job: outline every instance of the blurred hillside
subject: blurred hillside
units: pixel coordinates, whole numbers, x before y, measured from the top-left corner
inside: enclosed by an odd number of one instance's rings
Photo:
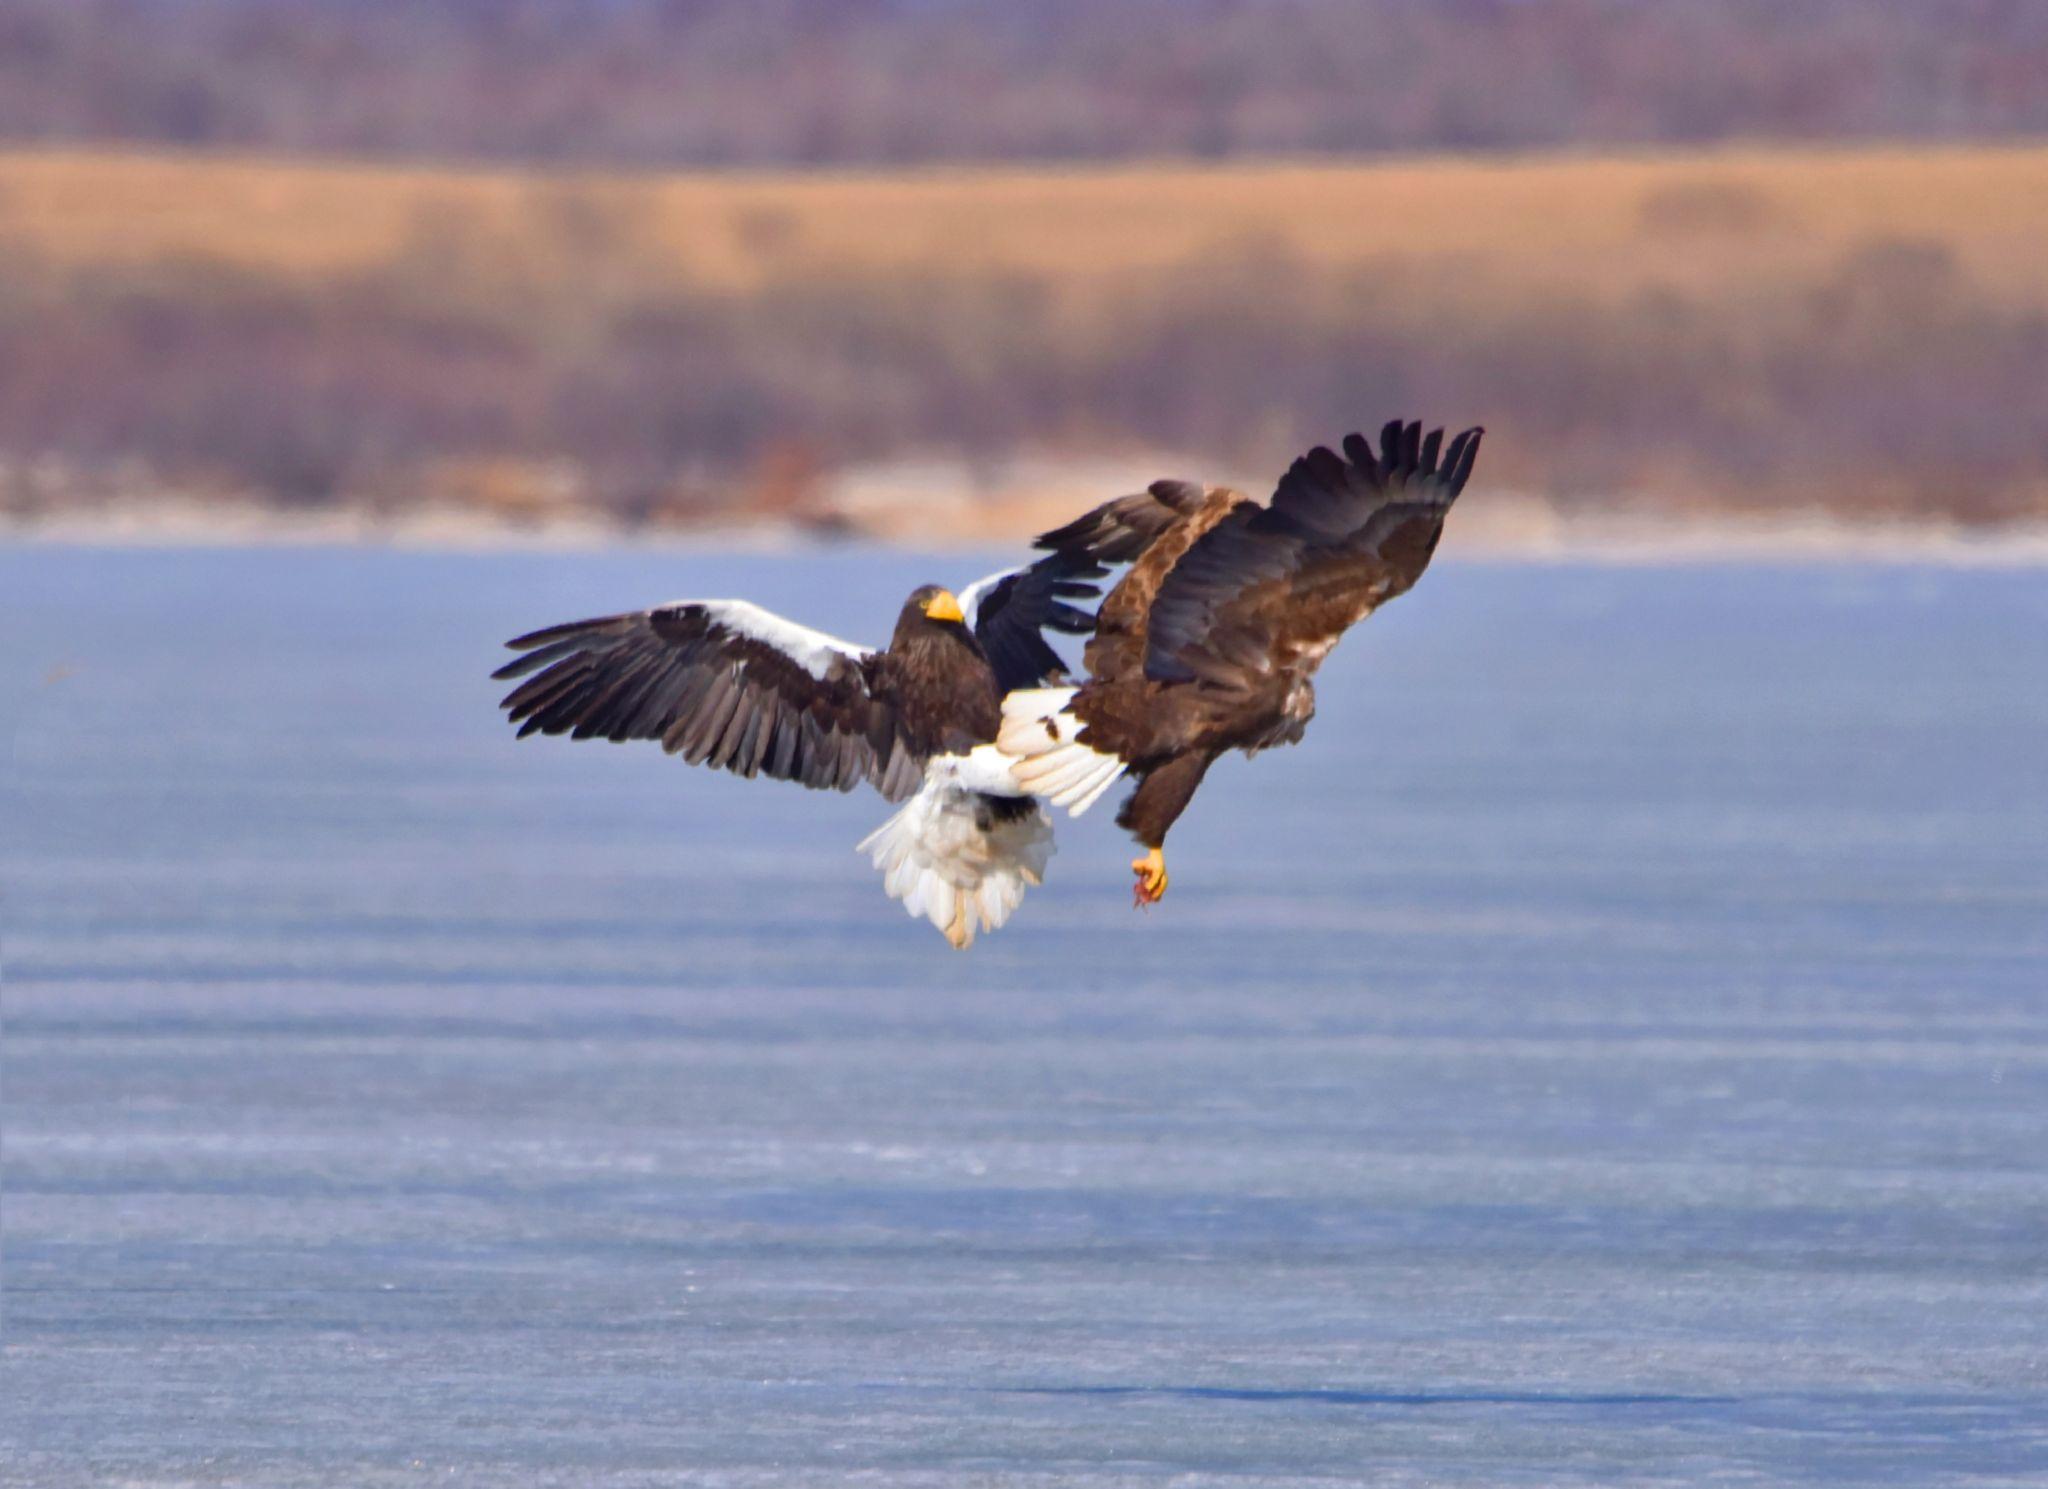
[[[5,0],[1,12],[0,169],[0,512],[32,518],[165,498],[389,517],[431,505],[508,521],[694,522],[742,515],[876,528],[940,505],[948,533],[1010,531],[1153,473],[1262,482],[1301,446],[1398,412],[1489,424],[1488,481],[1549,511],[1824,513],[1987,524],[2048,518],[2048,148],[2017,137],[2048,136],[2048,6],[1996,0],[1632,3],[1610,0],[785,0]]]
[[[1300,446],[1399,410],[1490,424],[1489,481],[1563,503],[1620,502],[1638,510],[1824,508],[1838,513],[1995,521],[2048,516],[2048,274],[2048,149],[1932,152],[1752,152],[1607,160],[856,177],[587,177],[34,153],[0,159],[0,503],[17,512],[150,490],[395,510],[431,497],[515,517],[597,512],[629,520],[690,521],[739,509],[829,520],[839,473],[916,454],[990,469],[1023,454],[1126,455],[1133,480],[1173,451],[1176,469],[1263,479]]]
[[[1737,140],[1982,140],[2048,133],[2048,6],[2032,0],[614,0],[7,0],[0,7],[0,139],[47,143],[126,142],[301,153],[673,166],[918,164],[942,161],[1065,160],[1690,144]]]

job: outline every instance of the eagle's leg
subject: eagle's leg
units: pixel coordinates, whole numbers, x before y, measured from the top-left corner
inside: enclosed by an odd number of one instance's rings
[[[1169,881],[1163,853],[1164,838],[1200,784],[1212,758],[1205,753],[1190,753],[1172,757],[1163,764],[1146,772],[1138,787],[1118,814],[1118,824],[1130,831],[1150,851],[1132,861],[1134,906],[1143,907],[1158,902],[1165,894]]]

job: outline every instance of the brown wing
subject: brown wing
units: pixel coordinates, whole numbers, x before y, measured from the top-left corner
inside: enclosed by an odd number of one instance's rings
[[[1312,671],[1347,628],[1417,581],[1435,549],[1446,511],[1468,481],[1483,431],[1468,428],[1443,449],[1443,430],[1424,436],[1420,424],[1393,421],[1382,432],[1378,456],[1358,433],[1344,439],[1342,456],[1319,446],[1296,461],[1282,478],[1269,506],[1237,505],[1190,545],[1157,588],[1146,630],[1145,675],[1161,682],[1202,680],[1240,690],[1254,677],[1280,671]]]
[[[1147,626],[1156,595],[1175,565],[1198,539],[1249,498],[1227,488],[1206,488],[1188,481],[1161,480],[1142,493],[1105,503],[1071,524],[1039,537],[1037,546],[1051,549],[1074,562],[1129,563],[1133,566],[1097,608],[1093,637],[1084,648],[1084,663],[1092,678],[1102,680],[1140,677],[1146,653]]]
[[[1108,501],[1068,524],[1039,536],[1034,546],[1074,559],[1083,559],[1096,565],[1131,563],[1176,523],[1200,509],[1208,496],[1203,485],[1178,479],[1154,482],[1146,491]]]
[[[689,763],[845,791],[870,781],[891,800],[905,800],[921,781],[922,765],[903,736],[887,692],[886,657],[788,621],[744,600],[688,602],[546,628],[507,643],[525,654],[493,674],[497,679],[526,678],[501,703],[523,737],[536,732],[612,740],[654,739]]]

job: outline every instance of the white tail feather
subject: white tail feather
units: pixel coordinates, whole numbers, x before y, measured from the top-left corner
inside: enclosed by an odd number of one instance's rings
[[[1067,708],[1078,690],[1071,688],[1016,690],[1005,697],[997,748],[1015,760],[1011,771],[1019,786],[1079,816],[1124,775],[1128,764],[1116,756],[1100,752],[1078,741],[1084,723]]]
[[[940,756],[929,764],[924,787],[858,847],[884,874],[885,892],[903,903],[907,914],[928,919],[957,948],[967,948],[979,931],[998,929],[1020,904],[1026,888],[1040,883],[1054,847],[1051,820],[1035,802],[1021,815],[996,819],[981,791],[966,782],[978,779],[987,762]]]

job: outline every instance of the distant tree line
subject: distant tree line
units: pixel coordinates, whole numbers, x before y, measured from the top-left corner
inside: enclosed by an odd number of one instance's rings
[[[228,149],[647,165],[847,165],[1019,159],[1080,160],[1721,141],[1735,137],[1977,139],[2048,133],[2048,6],[2037,0],[1318,0],[0,0],[0,139],[46,142],[133,141]]]
[[[1991,302],[1939,243],[1878,238],[1796,282],[1758,283],[1742,298],[1646,294],[1616,308],[1550,297],[1475,317],[1443,286],[1394,261],[1326,269],[1259,245],[1085,291],[1023,274],[806,270],[747,293],[716,293],[611,272],[519,279],[496,238],[439,222],[414,253],[364,273],[318,281],[194,262],[67,270],[0,243],[0,507],[49,507],[110,484],[280,501],[405,506],[457,484],[483,503],[532,500],[532,471],[559,472],[565,497],[631,519],[681,520],[760,501],[781,475],[929,451],[976,459],[1023,451],[1164,448],[1207,462],[1195,474],[1267,469],[1374,410],[1435,411],[1495,428],[1494,481],[1571,502],[1786,508],[1985,521],[2048,517],[2048,317]],[[528,473],[494,495],[487,475],[509,469]]]

